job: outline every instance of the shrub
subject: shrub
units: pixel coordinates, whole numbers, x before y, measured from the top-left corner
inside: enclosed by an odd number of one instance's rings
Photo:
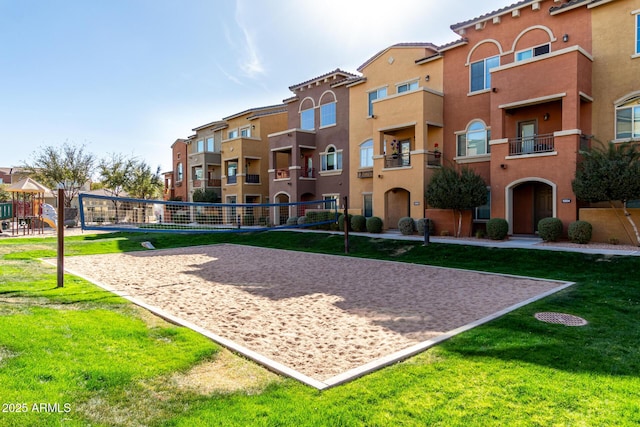
[[[189,213],[185,212],[178,212],[173,215],[173,221],[177,224],[186,224],[190,222],[190,218]]]
[[[365,232],[366,230],[366,219],[364,216],[360,215],[354,215],[351,219],[351,229],[356,232]]]
[[[585,221],[574,221],[569,225],[568,230],[568,236],[570,241],[574,243],[584,244],[588,243],[591,239],[592,235],[592,225]]]
[[[562,235],[563,227],[561,219],[555,218],[550,217],[541,219],[538,223],[538,231],[539,235],[544,241],[553,242],[557,241]]]
[[[251,226],[255,225],[255,220],[254,215],[250,214],[244,214],[243,217],[243,225]]]
[[[294,216],[290,217],[289,217],[286,222],[286,225],[297,225],[298,223],[298,217]]]
[[[402,217],[398,222],[398,227],[400,231],[403,235],[409,235],[413,234],[416,228],[415,223],[415,221],[410,217]]]
[[[297,225],[302,225],[306,224],[307,220],[306,214],[305,216],[300,216],[297,221]]]
[[[478,239],[483,239],[486,235],[486,234],[485,230],[481,229],[478,229],[475,233],[475,237]]]
[[[383,226],[383,222],[381,218],[377,217],[373,217],[367,218],[366,222],[366,226],[367,232],[372,233],[381,233],[382,231]]]
[[[426,220],[425,218],[421,218],[416,221],[416,227],[418,234],[424,236]],[[434,235],[435,231],[435,224],[433,220],[429,220],[429,235]]]
[[[487,232],[488,237],[493,240],[502,240],[506,238],[508,233],[508,223],[505,219],[501,218],[493,218],[488,221],[486,226]]]
[[[345,227],[345,218],[344,214],[340,214],[338,218],[338,228],[340,231],[344,231]],[[348,220],[349,222],[352,220],[352,216],[350,213],[348,216]]]

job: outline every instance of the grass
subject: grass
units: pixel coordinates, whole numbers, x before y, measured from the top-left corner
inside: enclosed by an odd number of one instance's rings
[[[640,258],[514,249],[497,249],[440,244],[423,247],[421,243],[351,236],[350,256],[392,260],[574,281],[576,285],[454,338],[422,354],[342,386],[320,392],[288,379],[280,378],[243,359],[229,354],[195,333],[164,322],[76,277],[65,276],[65,288],[55,289],[55,270],[35,259],[55,256],[56,239],[8,239],[0,241],[0,403],[55,403],[71,405],[69,412],[0,413],[0,426],[97,425],[206,426],[217,425],[253,425],[276,426],[302,425],[373,426],[401,425],[482,426],[583,426],[636,425],[640,423],[640,362],[636,354],[640,344],[640,280]],[[119,234],[67,237],[66,255],[75,255],[142,250],[141,242],[149,241],[158,249],[200,244],[236,243],[343,255],[343,236],[318,233],[275,232],[250,234],[189,235],[169,234]],[[589,325],[577,328],[541,323],[532,316],[539,311],[560,311],[587,318]]]

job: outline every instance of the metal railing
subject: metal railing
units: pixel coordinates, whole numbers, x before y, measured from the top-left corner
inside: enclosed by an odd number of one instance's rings
[[[434,151],[436,152],[428,152],[427,155],[427,165],[430,166],[441,166],[442,164],[442,153],[438,151]]]
[[[535,154],[555,151],[554,140],[553,134],[542,134],[533,136],[513,138],[509,139],[509,155],[513,156],[518,155]]]
[[[400,153],[398,154],[386,155],[384,159],[385,163],[384,168],[396,168],[407,167],[411,165],[410,160],[411,158],[410,153]]]
[[[316,172],[315,168],[311,168],[305,167],[301,170],[301,175],[299,175],[303,178],[315,178],[316,176]]]
[[[277,169],[276,172],[275,179],[286,179],[290,178],[290,173],[289,169]]]
[[[259,184],[260,182],[260,175],[258,174],[247,174],[245,178],[245,182],[248,183]]]
[[[231,176],[227,176],[227,184],[236,184],[237,182],[237,175],[233,175]]]

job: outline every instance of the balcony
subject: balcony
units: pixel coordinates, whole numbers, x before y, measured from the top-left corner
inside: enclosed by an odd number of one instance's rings
[[[410,153],[402,153],[396,154],[388,155],[384,157],[385,162],[384,164],[384,168],[397,168],[408,167],[411,165],[410,161],[410,157],[411,157]]]
[[[431,152],[427,152],[427,166],[432,167],[440,167],[441,165],[441,161],[442,153],[439,151],[435,151]]]
[[[260,175],[258,174],[246,174],[245,181],[245,183],[258,184],[260,183]]]
[[[233,175],[231,176],[227,176],[227,184],[236,184],[237,182],[237,175]]]
[[[509,155],[512,156],[526,155],[543,153],[554,152],[555,150],[553,134],[542,134],[533,136],[513,138],[509,139]]]
[[[316,178],[316,170],[315,168],[311,168],[306,167],[302,168],[300,177],[303,178]]]
[[[208,179],[207,182],[207,186],[210,187],[221,187],[221,179]]]
[[[290,177],[290,170],[288,169],[277,169],[275,179],[289,179]]]

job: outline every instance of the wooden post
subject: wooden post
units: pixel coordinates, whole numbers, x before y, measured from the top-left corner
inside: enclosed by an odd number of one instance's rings
[[[344,223],[343,221],[344,229],[344,238],[345,254],[349,254],[349,231],[350,223],[348,217],[348,199],[346,195],[344,198]]]
[[[64,213],[64,188],[58,188],[58,202],[57,225],[57,288],[60,288],[64,286],[64,220],[65,222]]]

